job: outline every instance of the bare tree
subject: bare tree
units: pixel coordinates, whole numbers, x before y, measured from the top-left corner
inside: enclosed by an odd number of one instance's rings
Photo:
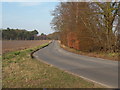
[[[92,3],[86,2],[63,2],[59,4],[53,12],[53,14],[52,14],[54,17],[51,24],[53,28],[61,33],[61,39],[62,43],[66,45],[74,48],[79,49],[95,50],[95,48],[99,50],[102,48],[103,49],[109,51],[113,51],[113,46],[115,46],[116,45],[117,37],[114,31],[116,31],[117,30],[113,30],[113,25],[118,19],[115,18],[119,15],[118,14],[120,6],[120,3],[114,2],[96,2]],[[77,47],[81,46],[80,47],[82,48],[75,48]],[[71,42],[71,46],[70,44]]]

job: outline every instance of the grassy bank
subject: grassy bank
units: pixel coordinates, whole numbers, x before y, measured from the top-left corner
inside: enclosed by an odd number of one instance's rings
[[[92,88],[101,87],[100,85],[96,84],[93,83],[85,80],[76,76],[69,74],[50,65],[45,64],[35,59],[32,59],[30,55],[33,51],[37,49],[45,46],[49,44],[48,43],[43,45],[42,45],[38,47],[27,49],[19,51],[11,52],[8,53],[3,55],[3,74],[3,79],[2,77],[3,83],[3,88]]]
[[[120,53],[113,53],[99,52],[84,52],[71,48],[68,47],[63,45],[60,45],[62,48],[70,52],[71,52],[82,55],[86,55],[87,56],[100,58],[112,60],[117,61],[119,61],[119,56],[118,58],[119,54]]]

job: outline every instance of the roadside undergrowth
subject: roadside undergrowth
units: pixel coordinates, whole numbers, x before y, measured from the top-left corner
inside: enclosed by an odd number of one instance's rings
[[[2,62],[2,80],[3,88],[96,88],[103,87],[103,86],[93,83],[89,81],[87,81],[79,77],[75,76],[71,74],[69,74],[59,69],[52,66],[39,61],[40,60],[38,60],[31,58],[31,53],[39,48],[41,48],[47,45],[48,45],[48,43],[34,48],[31,48],[23,50],[11,52],[4,54],[3,53]]]
[[[83,52],[79,50],[73,49],[75,48],[70,48],[64,45],[63,45],[59,42],[60,43],[60,47],[63,48],[63,49],[68,51],[71,52],[82,55],[84,55],[92,57],[100,58],[112,60],[117,61],[119,61],[119,53],[113,53],[99,52]]]

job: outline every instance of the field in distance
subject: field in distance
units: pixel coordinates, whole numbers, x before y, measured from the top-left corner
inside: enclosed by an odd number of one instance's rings
[[[33,47],[41,45],[49,42],[51,40],[3,40],[2,43],[2,53],[6,53],[7,52],[20,50]]]

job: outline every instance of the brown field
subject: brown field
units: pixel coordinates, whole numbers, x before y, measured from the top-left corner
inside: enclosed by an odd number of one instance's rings
[[[25,49],[33,47],[38,46],[42,44],[44,44],[50,41],[51,40],[3,40],[2,43],[2,53],[11,52],[9,51],[14,51],[18,50]]]

